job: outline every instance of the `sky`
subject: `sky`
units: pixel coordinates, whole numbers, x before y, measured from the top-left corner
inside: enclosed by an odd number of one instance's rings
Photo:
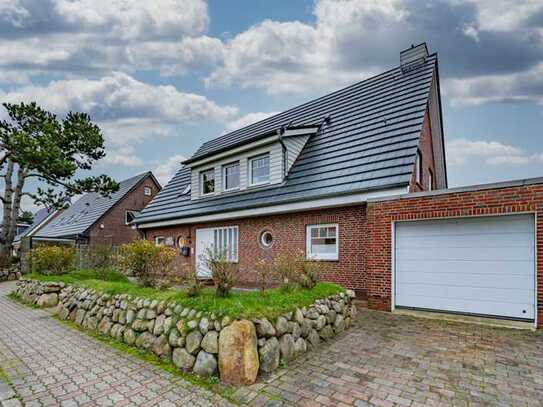
[[[93,173],[106,173],[120,180],[151,169],[162,183],[166,183],[184,159],[190,156],[202,142],[399,65],[399,51],[426,40],[431,52],[438,52],[449,187],[543,176],[543,0],[295,0],[164,0],[142,1],[116,0],[0,0],[0,102],[34,101],[61,116],[70,111],[85,111],[103,129],[108,155],[94,167]]]

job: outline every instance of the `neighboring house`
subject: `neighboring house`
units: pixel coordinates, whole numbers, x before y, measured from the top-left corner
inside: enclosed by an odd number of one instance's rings
[[[326,278],[362,292],[366,290],[367,277],[362,272],[365,260],[363,245],[364,235],[365,201],[371,197],[447,187],[441,116],[437,55],[428,55],[426,44],[402,51],[400,67],[266,119],[203,144],[193,156],[187,160],[168,185],[142,212],[135,222],[149,239],[174,245],[190,245],[199,277],[210,276],[200,256],[210,244],[230,247],[232,258],[239,262],[245,283],[255,281],[253,266],[257,259],[270,257],[282,251],[303,250],[308,258],[327,261]]]
[[[46,241],[96,245],[118,245],[129,242],[141,236],[131,223],[134,218],[151,200],[160,191],[161,186],[151,172],[147,172],[120,182],[120,189],[107,198],[97,193],[88,193],[84,195],[43,227],[32,237],[32,241]]]
[[[391,310],[406,308],[470,314],[519,320],[541,325],[543,320],[543,178],[451,189],[447,185],[437,54],[428,55],[425,43],[401,52],[399,67],[205,143],[187,160],[168,184],[134,221],[147,239],[174,247],[181,253],[180,261],[195,266],[200,278],[211,276],[200,257],[207,247],[227,248],[231,261],[239,262],[242,284],[255,283],[254,264],[259,259],[271,259],[278,254],[302,251],[308,259],[319,261],[325,266],[324,279],[337,282],[367,297],[369,306],[376,309]]]
[[[62,211],[60,210],[46,208],[42,208],[36,212],[33,216],[33,223],[22,231],[17,234],[14,240],[13,245],[14,254],[18,252],[19,248],[21,247],[21,243],[25,238],[29,239],[37,233],[49,222]]]

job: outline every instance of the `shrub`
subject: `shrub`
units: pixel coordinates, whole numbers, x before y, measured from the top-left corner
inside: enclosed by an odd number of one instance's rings
[[[194,297],[198,296],[201,292],[201,284],[197,276],[195,267],[191,264],[183,264],[184,272],[184,277],[186,285],[187,295],[190,297]]]
[[[114,247],[110,245],[92,245],[85,251],[87,252],[81,255],[86,257],[85,261],[85,265],[89,268],[98,270],[105,269],[109,269],[117,265],[117,255],[116,251]]]
[[[59,246],[40,246],[31,250],[30,255],[30,259],[32,271],[40,274],[49,275],[57,275],[64,274],[74,269],[75,251],[73,247]]]
[[[226,297],[236,282],[239,269],[239,265],[230,261],[228,256],[229,252],[228,249],[220,250],[211,248],[207,248],[203,255],[203,259],[206,265],[212,273],[212,278],[216,287],[216,295],[219,297]]]
[[[313,261],[307,261],[307,260],[303,262],[302,271],[299,277],[298,281],[301,287],[309,289],[314,288],[318,282],[320,278],[320,274],[322,271],[322,263],[317,262]]]
[[[175,250],[161,245],[158,246],[147,240],[137,240],[120,247],[119,265],[126,274],[136,276],[144,286],[157,287],[166,287],[170,282],[175,269],[174,262],[176,255]]]
[[[281,254],[276,257],[273,263],[274,273],[281,279],[282,288],[288,291],[292,290],[297,284],[300,278],[302,272],[303,264],[305,260],[302,252],[296,252],[295,254],[287,253]]]
[[[255,270],[257,277],[257,282],[261,290],[263,291],[268,288],[272,280],[275,278],[276,274],[272,263],[264,259],[259,259],[255,265]]]

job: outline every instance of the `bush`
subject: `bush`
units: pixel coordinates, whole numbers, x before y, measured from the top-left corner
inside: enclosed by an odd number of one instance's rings
[[[201,292],[202,287],[197,275],[195,267],[191,264],[183,264],[184,272],[184,277],[187,288],[186,287],[188,297],[194,297],[198,296]]]
[[[175,271],[174,262],[176,255],[175,250],[161,245],[158,246],[147,240],[138,240],[120,247],[119,264],[121,268],[126,274],[136,276],[144,286],[155,287],[164,287],[169,284]]]
[[[298,286],[304,288],[313,288],[317,284],[322,268],[322,263],[313,261],[306,260],[303,252],[298,250],[295,254],[287,253],[278,255],[275,259],[272,266],[273,269],[270,273],[271,276],[276,275],[281,279],[282,287],[285,291],[290,291]]]
[[[228,258],[228,249],[220,250],[216,250],[212,248],[207,248],[203,255],[203,259],[206,265],[212,273],[212,278],[216,286],[216,295],[219,297],[226,297],[236,282],[239,269],[239,265],[230,261]]]
[[[110,245],[93,245],[88,247],[85,253],[82,253],[82,256],[85,256],[84,262],[87,268],[100,270],[101,269],[110,269],[117,265],[117,255],[116,251],[114,247]]]
[[[314,288],[319,281],[322,270],[322,263],[317,262],[313,261],[307,261],[307,260],[303,262],[302,272],[299,277],[299,283],[302,288],[310,289]]]
[[[271,282],[276,276],[275,270],[271,262],[263,259],[259,259],[255,265],[255,270],[257,277],[257,281],[258,285],[262,291],[269,287]]]
[[[75,250],[73,247],[59,246],[42,246],[34,248],[30,252],[30,256],[31,268],[33,272],[46,275],[58,275],[68,273],[74,268]]]

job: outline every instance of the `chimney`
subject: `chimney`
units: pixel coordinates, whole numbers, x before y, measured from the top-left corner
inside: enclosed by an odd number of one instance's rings
[[[413,45],[409,48],[400,52],[400,63],[402,72],[405,73],[417,68],[421,65],[424,64],[429,54],[427,46],[425,42],[418,45]]]

